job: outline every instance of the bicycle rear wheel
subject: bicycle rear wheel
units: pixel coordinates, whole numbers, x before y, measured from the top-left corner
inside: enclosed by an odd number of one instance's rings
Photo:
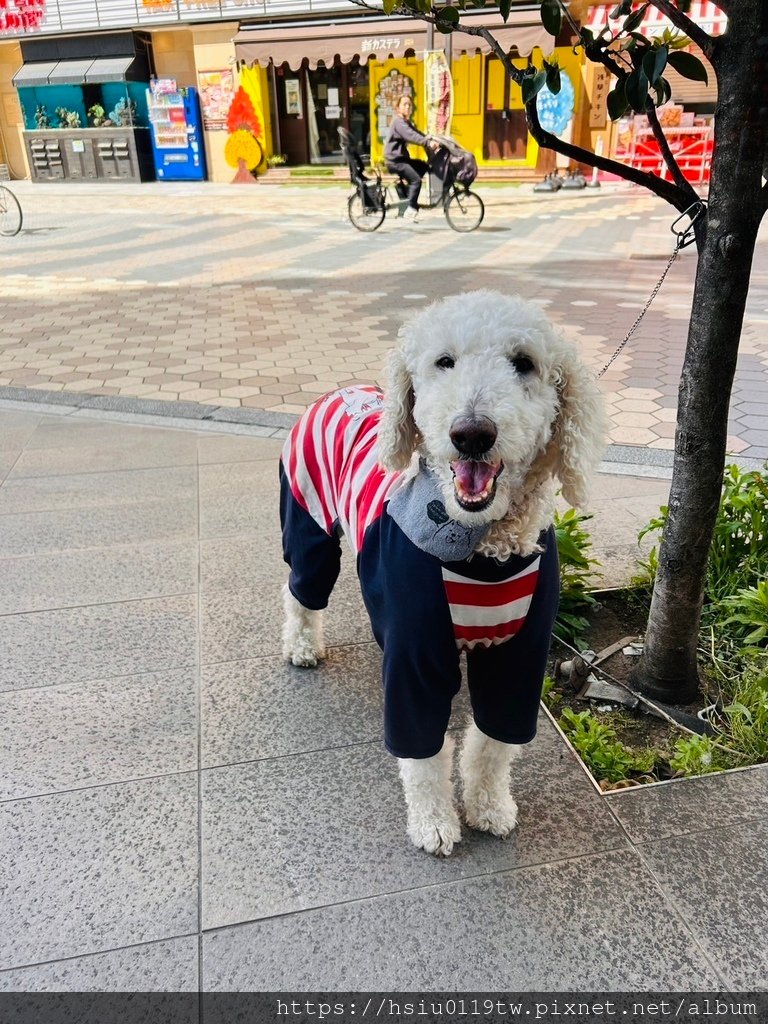
[[[455,190],[449,197],[444,205],[445,216],[451,228],[458,232],[468,232],[476,229],[482,222],[484,215],[484,204],[477,194],[469,190]]]
[[[360,193],[356,192],[348,199],[348,214],[351,222],[359,231],[370,232],[376,230],[384,220],[385,214],[385,208],[383,204],[375,207],[369,204],[364,203]]]
[[[20,204],[12,191],[4,186],[0,186],[0,235],[7,236],[14,236],[21,230],[23,218]]]

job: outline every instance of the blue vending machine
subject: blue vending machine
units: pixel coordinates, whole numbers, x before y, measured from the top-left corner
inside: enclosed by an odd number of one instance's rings
[[[147,92],[147,99],[156,177],[161,181],[202,180],[206,179],[206,170],[200,102],[197,90],[192,87],[178,87],[173,79],[157,79],[152,82]]]

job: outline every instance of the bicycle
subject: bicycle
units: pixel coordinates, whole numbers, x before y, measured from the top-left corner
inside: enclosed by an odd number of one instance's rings
[[[402,217],[408,205],[407,184],[401,177],[393,184],[398,199],[393,200],[388,186],[383,184],[381,174],[378,169],[372,169],[375,176],[373,180],[366,176],[362,160],[351,135],[345,128],[338,128],[342,149],[350,171],[350,179],[356,190],[348,199],[347,208],[350,221],[359,230],[365,232],[374,231],[380,227],[389,211],[396,210],[398,217]],[[449,226],[457,232],[470,232],[481,225],[485,211],[482,199],[474,192],[450,178],[442,178],[431,169],[427,175],[429,203],[419,205],[419,209],[430,210],[442,207]]]
[[[23,216],[20,204],[14,193],[4,185],[0,185],[0,235],[11,237],[19,233],[22,226]]]

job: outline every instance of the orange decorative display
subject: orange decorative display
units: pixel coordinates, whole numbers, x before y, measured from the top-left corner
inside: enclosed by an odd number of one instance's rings
[[[232,183],[252,183],[256,180],[251,173],[261,162],[263,154],[258,138],[262,132],[262,127],[249,96],[241,85],[237,91],[230,106],[226,121],[226,126],[231,135],[225,146],[225,158],[230,166],[239,168]]]

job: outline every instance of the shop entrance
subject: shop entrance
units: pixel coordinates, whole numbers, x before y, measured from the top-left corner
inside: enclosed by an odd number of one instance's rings
[[[484,136],[483,157],[487,160],[526,160],[528,133],[524,109],[510,109],[510,79],[498,58],[492,57],[486,61]]]
[[[316,69],[307,71],[308,88],[307,123],[309,162],[315,164],[343,164],[344,160],[339,141],[338,128],[343,127],[350,131],[362,152],[369,152],[370,141],[369,84],[368,68],[355,63],[347,65],[337,63],[331,67],[324,67],[321,62]]]
[[[342,163],[342,156],[337,128],[346,124],[346,106],[343,85],[343,67],[319,67],[308,71],[309,86],[308,103],[308,138],[310,162],[314,164],[331,163]]]

